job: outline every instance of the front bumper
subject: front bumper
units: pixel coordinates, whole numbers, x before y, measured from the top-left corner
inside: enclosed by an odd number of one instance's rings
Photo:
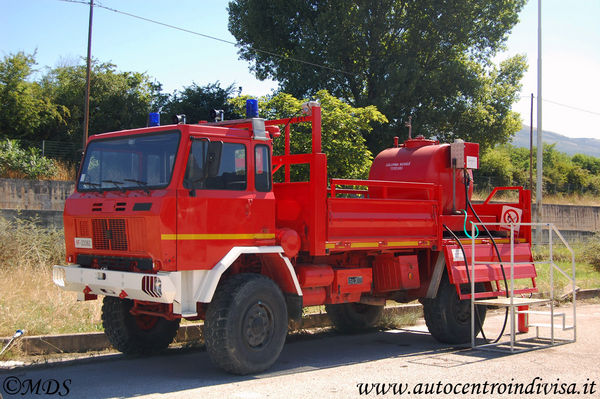
[[[173,303],[177,295],[176,282],[172,275],[177,273],[160,272],[156,274],[149,274],[104,270],[84,268],[79,265],[62,266],[56,265],[53,269],[53,280],[56,285],[65,290],[78,292],[78,299],[83,299],[85,294],[89,294],[113,296],[130,299],[164,303]]]
[[[173,313],[186,317],[197,317],[197,304],[211,302],[222,275],[238,257],[244,254],[279,254],[283,273],[289,273],[296,295],[301,296],[302,292],[292,265],[288,258],[283,255],[283,250],[281,246],[233,247],[211,270],[188,270],[150,274],[83,268],[79,265],[59,266],[53,266],[53,279],[55,284],[65,290],[77,292],[79,300],[84,300],[87,294],[114,296],[129,299],[162,303],[173,304]]]

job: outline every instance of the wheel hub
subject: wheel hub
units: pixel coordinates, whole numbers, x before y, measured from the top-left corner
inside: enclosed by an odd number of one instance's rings
[[[250,347],[255,348],[265,345],[270,339],[274,331],[273,318],[270,309],[264,304],[259,302],[250,307],[250,308],[247,312],[244,321],[244,331],[247,343]]]
[[[142,315],[133,316],[135,317],[135,321],[137,325],[141,330],[146,331],[152,330],[157,323],[159,318],[155,316],[146,315],[142,314]]]
[[[462,301],[457,299],[454,305],[455,315],[456,320],[460,323],[463,324],[469,323],[471,319],[471,309],[469,301]]]

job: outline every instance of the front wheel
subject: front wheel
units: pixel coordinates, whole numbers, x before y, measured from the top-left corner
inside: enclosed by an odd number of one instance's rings
[[[425,321],[429,331],[435,339],[443,343],[454,344],[462,344],[470,342],[471,336],[471,300],[460,300],[454,285],[450,283],[447,277],[443,277],[436,297],[432,299],[427,299],[422,301]],[[487,306],[475,306],[477,320],[476,318],[475,322],[474,335],[478,335],[484,322],[487,310]]]
[[[231,277],[220,285],[208,307],[204,324],[204,334],[207,351],[213,363],[230,373],[242,375],[264,371],[275,363],[283,347],[287,333],[288,320],[285,299],[279,287],[269,278],[256,274],[239,274]]]
[[[114,348],[125,354],[145,354],[154,353],[166,349],[173,340],[179,327],[180,320],[168,320],[159,316],[141,315],[134,316],[130,312],[134,302],[128,299],[123,299],[116,297],[106,296],[103,301],[102,312],[102,321],[106,336]]]

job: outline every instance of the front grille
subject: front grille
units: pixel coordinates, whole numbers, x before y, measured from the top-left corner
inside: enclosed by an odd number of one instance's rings
[[[93,243],[94,249],[102,250],[128,251],[127,228],[126,221],[123,219],[92,219],[92,223]]]
[[[79,221],[78,237],[90,237],[88,223],[87,221]]]

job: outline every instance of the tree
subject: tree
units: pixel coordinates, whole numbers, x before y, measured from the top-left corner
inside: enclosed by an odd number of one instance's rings
[[[35,59],[35,54],[26,54],[22,51],[5,57],[0,63],[0,136],[16,139],[38,140],[45,138],[43,132],[39,128],[46,124],[53,123],[57,125],[64,125],[65,119],[69,114],[68,109],[54,103],[44,95],[38,83],[29,81],[34,71]]]
[[[160,91],[160,84],[152,81],[146,74],[137,72],[123,72],[117,71],[116,66],[110,63],[103,63],[93,60],[90,78],[90,112],[89,135],[112,131],[147,126],[148,114],[152,109],[153,102]],[[50,70],[42,79],[40,84],[45,96],[55,103],[59,104],[69,109],[70,113],[65,119],[66,125],[48,124],[45,129],[53,140],[81,140],[83,133],[84,110],[86,75],[86,66],[82,63],[78,65],[71,65],[59,66]]]
[[[372,130],[371,123],[384,123],[388,121],[374,106],[360,107],[354,107],[331,95],[325,89],[314,94],[322,106],[322,149],[328,156],[328,177],[357,178],[367,178],[372,160],[372,154],[367,147],[364,137],[369,135]],[[267,119],[280,119],[289,118],[299,115],[303,101],[285,93],[279,93],[273,96],[264,97],[259,99],[259,105],[261,116]],[[291,153],[310,153],[312,148],[311,139],[311,129],[305,124],[297,124],[291,132]],[[292,180],[308,180],[308,170],[292,168]],[[241,96],[231,100],[232,104],[239,113],[243,113],[247,96]],[[274,155],[284,155],[284,143],[283,136],[274,140]]]
[[[600,174],[600,159],[589,155],[583,154],[575,154],[572,158],[573,163],[588,171],[592,174],[596,175]]]
[[[223,110],[224,114],[227,119],[236,119],[242,117],[246,112],[241,113],[236,112],[228,100],[235,95],[237,90],[231,85],[222,89],[219,82],[215,82],[204,86],[199,86],[195,83],[189,86],[185,87],[180,91],[175,91],[172,95],[167,97],[162,105],[161,113],[161,117],[170,123],[172,115],[186,114],[187,123],[196,123],[201,120],[212,121],[210,114],[210,110]]]
[[[281,89],[297,97],[312,95],[321,89],[326,89],[334,96],[346,99],[354,106],[374,105],[389,118],[390,124],[377,129],[377,134],[369,136],[369,146],[373,152],[390,145],[392,136],[405,134],[404,123],[413,116],[413,129],[418,133],[449,141],[456,137],[480,142],[484,147],[506,142],[520,127],[519,116],[509,109],[518,96],[519,83],[526,66],[523,56],[514,57],[495,67],[490,60],[502,47],[511,28],[516,24],[525,0],[470,0],[441,2],[437,0],[309,0],[234,0],[229,3],[229,29],[240,45],[240,57],[251,62],[251,68],[259,79],[272,78],[280,82]]]
[[[489,188],[496,186],[508,186],[512,185],[515,172],[515,168],[511,161],[509,149],[508,147],[498,147],[484,152],[481,156],[480,163],[480,168],[476,170],[474,176],[475,182],[479,188],[483,186]]]

